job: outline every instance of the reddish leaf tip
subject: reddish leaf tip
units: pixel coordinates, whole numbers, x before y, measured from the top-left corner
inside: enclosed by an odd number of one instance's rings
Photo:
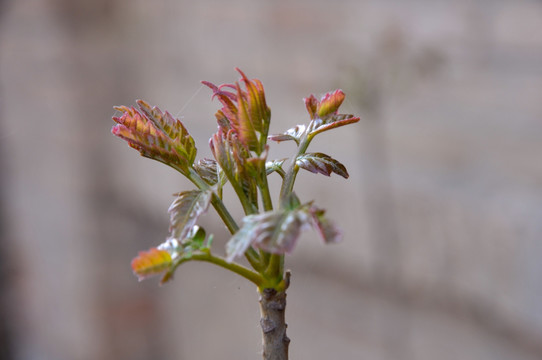
[[[237,67],[235,67],[234,70],[238,72],[242,77],[244,80],[248,80],[247,76],[244,73],[244,72]]]
[[[317,111],[318,117],[322,118],[328,115],[336,113],[341,105],[345,98],[345,93],[340,89],[333,91],[335,92],[325,94],[320,101],[318,105],[318,109]]]
[[[218,87],[214,84],[208,81],[201,81],[202,84],[208,87],[214,91],[218,91]]]

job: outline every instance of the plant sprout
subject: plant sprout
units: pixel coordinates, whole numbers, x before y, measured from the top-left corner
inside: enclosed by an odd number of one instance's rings
[[[319,100],[313,95],[303,99],[310,118],[306,124],[298,125],[278,135],[268,135],[271,113],[266,101],[262,83],[256,79],[250,79],[240,70],[236,69],[242,77],[236,83],[217,86],[207,81],[201,82],[211,89],[221,106],[215,115],[219,129],[210,139],[209,143],[214,159],[203,158],[196,161],[197,151],[194,140],[181,121],[142,100],[136,100],[137,107],[117,106],[121,116],[112,118],[116,123],[112,130],[113,134],[125,140],[143,156],[164,163],[181,173],[194,184],[195,189],[179,192],[168,210],[170,217],[169,237],[162,244],[140,253],[132,262],[132,268],[139,280],[161,274],[161,284],[170,281],[179,266],[187,261],[201,261],[214,264],[238,274],[254,284],[260,293],[261,326],[263,334],[263,359],[268,360],[287,359],[289,342],[284,315],[286,304],[286,291],[290,283],[290,273],[284,266],[285,255],[293,250],[303,230],[313,227],[326,244],[341,241],[341,232],[326,216],[325,211],[312,202],[302,202],[294,192],[295,179],[300,169],[328,176],[334,173],[348,179],[348,173],[344,165],[328,155],[318,152],[307,152],[310,142],[320,133],[359,121],[359,117],[337,112],[346,95],[340,90],[328,93]],[[199,218],[208,211],[210,205],[214,208],[231,235],[225,249],[225,256],[217,255],[212,247],[212,239],[198,223]],[[289,159],[268,159],[269,139],[276,142],[293,141],[297,144],[296,153]],[[223,201],[224,186],[229,183],[239,200],[245,215],[240,222],[233,218]],[[278,198],[272,199],[267,178],[272,175],[282,177],[282,184]],[[244,257],[248,262],[248,267],[237,261]]]

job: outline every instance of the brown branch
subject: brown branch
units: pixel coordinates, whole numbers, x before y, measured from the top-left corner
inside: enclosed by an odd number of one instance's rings
[[[278,292],[273,289],[264,289],[260,291],[260,301],[261,318],[260,322],[263,334],[263,360],[288,360],[288,348],[290,341],[286,334],[287,325],[285,321],[286,295],[285,291]]]

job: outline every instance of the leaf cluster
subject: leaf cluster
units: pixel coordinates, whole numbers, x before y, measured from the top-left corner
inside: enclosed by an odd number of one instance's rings
[[[169,236],[165,242],[154,248],[140,253],[132,262],[132,270],[141,279],[158,274],[163,274],[162,282],[169,281],[178,265],[191,260],[210,262],[235,272],[251,281],[261,288],[283,289],[288,286],[284,271],[284,254],[292,252],[303,229],[314,228],[326,244],[341,240],[341,232],[325,215],[325,211],[310,202],[302,203],[293,192],[296,175],[300,169],[328,176],[334,173],[345,178],[349,176],[345,166],[331,156],[318,152],[310,153],[306,150],[316,134],[360,121],[358,117],[338,113],[345,96],[341,89],[325,94],[319,101],[313,94],[304,100],[309,116],[309,123],[297,125],[280,134],[268,135],[272,111],[267,106],[263,85],[258,79],[250,79],[238,69],[241,77],[238,82],[218,86],[204,81],[221,105],[215,116],[218,126],[217,132],[211,136],[209,143],[214,159],[203,158],[196,162],[197,151],[194,141],[181,121],[141,100],[137,100],[138,108],[121,106],[115,108],[123,114],[112,119],[117,123],[112,130],[113,134],[125,140],[143,156],[162,162],[174,168],[192,181],[196,188],[178,193],[169,209],[170,219]],[[212,205],[232,235],[226,246],[224,258],[211,252],[212,235],[207,237],[204,230],[198,226],[198,221]],[[268,159],[268,141],[295,141],[298,150],[291,159]],[[222,193],[227,182],[232,186],[245,212],[239,226],[223,202]],[[283,179],[277,207],[274,206],[266,178],[275,172]],[[235,261],[244,256],[251,267],[245,267]]]

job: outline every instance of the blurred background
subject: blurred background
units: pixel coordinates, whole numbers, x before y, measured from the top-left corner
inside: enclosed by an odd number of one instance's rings
[[[310,147],[342,161],[350,171],[350,180],[301,172],[296,189],[302,200],[314,199],[344,229],[345,239],[340,245],[325,246],[309,231],[286,262],[293,273],[287,312],[291,359],[451,360],[456,359],[542,359],[542,2],[533,0],[380,1],[128,0],[2,0],[0,6],[0,358],[21,360],[152,359],[258,359],[261,350],[257,293],[249,282],[208,264],[189,263],[178,269],[174,282],[159,288],[157,278],[138,283],[129,266],[137,252],[162,243],[168,232],[168,209],[173,193],[192,188],[184,178],[167,167],[147,159],[110,134],[114,105],[132,105],[139,97],[181,118],[198,143],[199,158],[211,155],[206,141],[216,129],[214,114],[219,105],[198,81],[231,82],[238,78],[234,66],[263,81],[273,116],[271,134],[308,121],[302,98],[342,87],[348,96],[341,110],[362,116],[358,124],[320,135]],[[222,251],[227,235],[213,210],[201,222],[216,238],[216,252]],[[295,149],[291,143],[272,147],[270,157],[287,157]],[[229,196],[236,218],[242,217],[238,204]]]

